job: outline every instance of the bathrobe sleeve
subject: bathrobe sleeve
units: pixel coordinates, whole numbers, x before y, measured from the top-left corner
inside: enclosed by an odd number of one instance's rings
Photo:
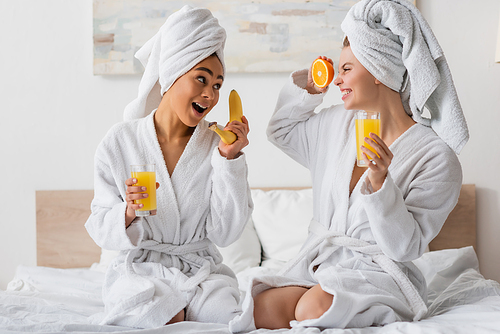
[[[126,203],[124,198],[125,194],[125,180],[122,175],[118,175],[111,166],[113,153],[109,141],[111,141],[109,135],[101,142],[96,151],[94,165],[94,198],[91,204],[91,210],[92,212],[85,225],[88,232],[97,245],[104,249],[115,250],[124,250],[136,248],[142,238],[142,229],[136,229],[133,223],[127,230],[125,227],[125,221]],[[121,189],[117,184],[122,184]],[[115,160],[115,164],[120,163]]]
[[[207,237],[218,246],[225,247],[231,244],[239,238],[253,210],[250,188],[248,184],[248,170],[244,153],[237,158],[229,160],[221,156],[217,147],[213,151],[211,162],[213,167],[214,172],[212,178],[212,192],[210,200],[210,212],[207,219]]]
[[[397,185],[389,172],[381,189],[376,192],[371,192],[371,186],[367,177],[362,187],[363,203],[375,240],[385,254],[392,259],[399,262],[406,262],[414,260],[421,256],[430,242],[439,232],[449,214],[457,203],[462,181],[462,173],[460,164],[454,152],[441,141],[412,152],[415,160],[414,170],[409,173],[413,178],[410,183],[410,187],[403,193]]]
[[[314,112],[315,108],[319,106],[323,101],[324,93],[320,94],[309,94],[305,89],[307,81],[307,70],[303,70],[292,73],[291,78],[283,88],[279,95],[275,111],[269,123],[267,130],[267,134],[269,141],[279,148],[293,159],[308,169],[310,166],[310,161],[312,154],[315,150],[318,139],[321,115]]]

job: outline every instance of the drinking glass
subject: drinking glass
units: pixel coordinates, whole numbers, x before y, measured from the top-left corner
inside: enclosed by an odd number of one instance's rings
[[[375,153],[375,150],[368,144],[364,140],[365,136],[366,137],[370,138],[369,134],[374,133],[380,137],[380,115],[378,112],[364,111],[357,111],[355,117],[356,134],[357,156],[357,166],[362,167],[368,167],[370,161],[365,161],[362,154],[361,146],[363,145]],[[367,157],[371,160],[373,159],[369,156]]]
[[[141,193],[147,193],[148,197],[134,201],[135,204],[143,204],[143,207],[135,211],[136,216],[140,217],[149,216],[153,210],[157,210],[156,197],[156,179],[155,164],[144,164],[142,165],[131,165],[131,177],[137,179],[135,186],[146,187],[146,191]]]

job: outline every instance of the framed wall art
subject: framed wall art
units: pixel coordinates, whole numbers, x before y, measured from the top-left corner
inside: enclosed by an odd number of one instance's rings
[[[307,67],[318,56],[322,54],[336,60],[340,54],[343,35],[340,25],[348,10],[358,0],[299,0],[289,1],[267,0],[258,1],[242,0],[223,1],[213,0],[180,1],[176,0],[93,0],[94,71],[95,75],[142,73],[143,67],[134,57],[135,52],[150,38],[154,35],[169,15],[187,4],[208,8],[227,31],[227,39],[225,53],[225,61],[228,72],[290,72],[299,68]]]

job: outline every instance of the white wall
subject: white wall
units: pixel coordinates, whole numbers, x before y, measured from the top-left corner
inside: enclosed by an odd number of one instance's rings
[[[92,75],[92,0],[28,0],[6,1],[0,2],[0,122],[0,175],[2,212],[0,222],[0,289],[4,289],[19,264],[36,265],[35,190],[91,189],[93,185],[93,157],[96,146],[107,130],[121,119],[123,107],[136,95],[139,76],[100,77]],[[478,251],[482,273],[487,277],[500,281],[500,265],[496,258],[500,251],[500,243],[496,241],[500,234],[500,200],[499,196],[500,180],[494,173],[500,164],[498,125],[500,121],[500,64],[493,64],[500,2],[493,0],[470,1],[464,0],[419,0],[418,4],[433,28],[447,56],[470,127],[471,139],[460,157],[464,170],[464,182],[477,184],[478,230]],[[278,94],[289,74],[227,74],[218,107],[207,119],[224,123],[227,119],[227,97],[230,89],[237,89],[242,98],[245,112],[251,122],[250,145],[245,151],[248,158],[250,186],[299,186],[310,185],[310,178],[307,170],[298,165],[268,143],[265,137],[265,128]],[[341,100],[336,89],[332,89],[325,104],[337,103]]]
[[[477,188],[477,251],[480,262],[480,270],[485,277],[500,281],[500,262],[498,258],[500,251],[500,244],[498,240],[500,236],[500,178],[497,173],[500,165],[500,135],[497,125],[500,121],[500,64],[494,64],[498,27],[500,16],[500,0],[480,0],[476,1],[464,0],[417,0],[417,5],[430,24],[447,57],[468,124],[471,138],[459,157],[463,167],[464,183],[475,183]]]

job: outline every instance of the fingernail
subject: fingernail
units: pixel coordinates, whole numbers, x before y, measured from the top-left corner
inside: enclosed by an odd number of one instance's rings
[[[145,198],[149,195],[146,193],[145,193],[143,194],[143,198]]]
[[[141,187],[142,192],[143,191],[146,191],[147,190],[146,187]]]

